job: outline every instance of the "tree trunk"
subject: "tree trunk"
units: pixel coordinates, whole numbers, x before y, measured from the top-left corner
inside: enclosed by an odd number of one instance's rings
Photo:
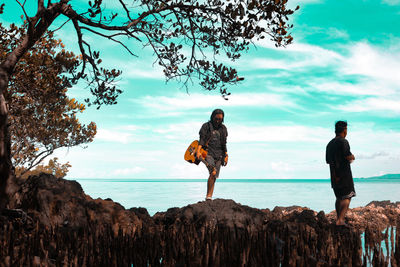
[[[5,60],[0,65],[0,209],[9,208],[14,208],[12,203],[16,202],[14,201],[9,202],[14,195],[18,188],[16,182],[14,171],[11,160],[11,140],[8,129],[8,108],[4,96],[7,89],[10,78],[13,74],[16,65],[22,57],[41,37],[59,14],[60,9],[65,5],[65,8],[70,7],[64,3],[53,4],[47,9],[39,5],[37,15],[32,18],[26,34],[22,39],[21,43],[11,52],[7,55]]]
[[[4,69],[0,69],[0,209],[6,208],[9,201],[9,190],[8,183],[13,180],[14,174],[12,166],[11,157],[11,143],[8,128],[8,109],[7,104],[4,97],[4,93],[7,87],[9,79],[9,75]]]

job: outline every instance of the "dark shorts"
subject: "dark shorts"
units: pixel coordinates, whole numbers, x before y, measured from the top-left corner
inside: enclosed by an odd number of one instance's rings
[[[356,195],[355,191],[353,187],[342,187],[340,188],[333,188],[334,193],[337,199],[339,200],[350,199]]]
[[[207,169],[208,167],[209,174],[211,174],[214,170],[214,169],[216,170],[216,174],[215,178],[218,178],[221,166],[221,160],[216,160],[212,157],[207,155],[205,160],[208,164]]]

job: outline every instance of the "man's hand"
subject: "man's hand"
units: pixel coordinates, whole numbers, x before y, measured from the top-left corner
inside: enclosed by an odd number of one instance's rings
[[[352,154],[346,157],[346,159],[351,163],[355,160],[355,156]]]
[[[226,166],[228,162],[228,154],[226,154],[224,160],[223,166]]]
[[[201,151],[202,146],[199,145],[197,150],[196,151],[195,155],[197,159],[201,159],[199,160],[203,159]]]

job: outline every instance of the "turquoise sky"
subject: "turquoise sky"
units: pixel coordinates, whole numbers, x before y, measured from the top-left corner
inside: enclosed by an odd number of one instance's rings
[[[195,84],[189,86],[189,93],[177,82],[166,83],[161,71],[155,64],[151,51],[142,48],[135,43],[130,43],[139,57],[133,57],[114,44],[88,34],[87,40],[97,45],[107,66],[121,69],[123,74],[119,84],[124,91],[117,105],[88,110],[80,117],[84,122],[95,121],[98,126],[97,138],[86,149],[74,148],[57,152],[57,156],[73,165],[67,178],[207,178],[207,172],[204,166],[191,165],[183,160],[184,151],[190,142],[198,138],[199,127],[208,119],[213,109],[222,108],[226,113],[225,121],[229,134],[228,139],[229,165],[221,170],[221,178],[329,178],[329,171],[324,158],[326,145],[334,135],[334,124],[336,120],[343,119],[348,121],[348,139],[356,159],[352,165],[353,175],[357,177],[366,177],[389,173],[400,173],[400,1],[357,0],[339,1],[315,1],[289,1],[292,8],[300,4],[300,9],[292,17],[294,43],[286,48],[277,48],[269,41],[260,42],[239,60],[231,63],[245,79],[240,85],[230,87],[232,95],[227,102],[216,92],[205,92]],[[21,22],[18,18],[19,10],[14,1],[6,0],[5,14],[0,16],[2,22]],[[70,50],[78,51],[71,24],[57,33]],[[82,99],[88,94],[81,88],[77,87],[70,90],[70,96]],[[117,4],[110,0],[105,2],[111,8]],[[80,1],[70,1],[78,6]]]

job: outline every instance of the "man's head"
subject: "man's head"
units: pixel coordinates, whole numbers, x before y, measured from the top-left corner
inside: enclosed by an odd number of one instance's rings
[[[223,110],[219,109],[215,109],[212,113],[210,117],[211,122],[212,122],[214,127],[219,127],[222,123],[224,120],[224,114]]]
[[[342,135],[340,136],[346,137],[347,133],[347,122],[345,121],[337,121],[335,124],[335,132],[337,136]]]

